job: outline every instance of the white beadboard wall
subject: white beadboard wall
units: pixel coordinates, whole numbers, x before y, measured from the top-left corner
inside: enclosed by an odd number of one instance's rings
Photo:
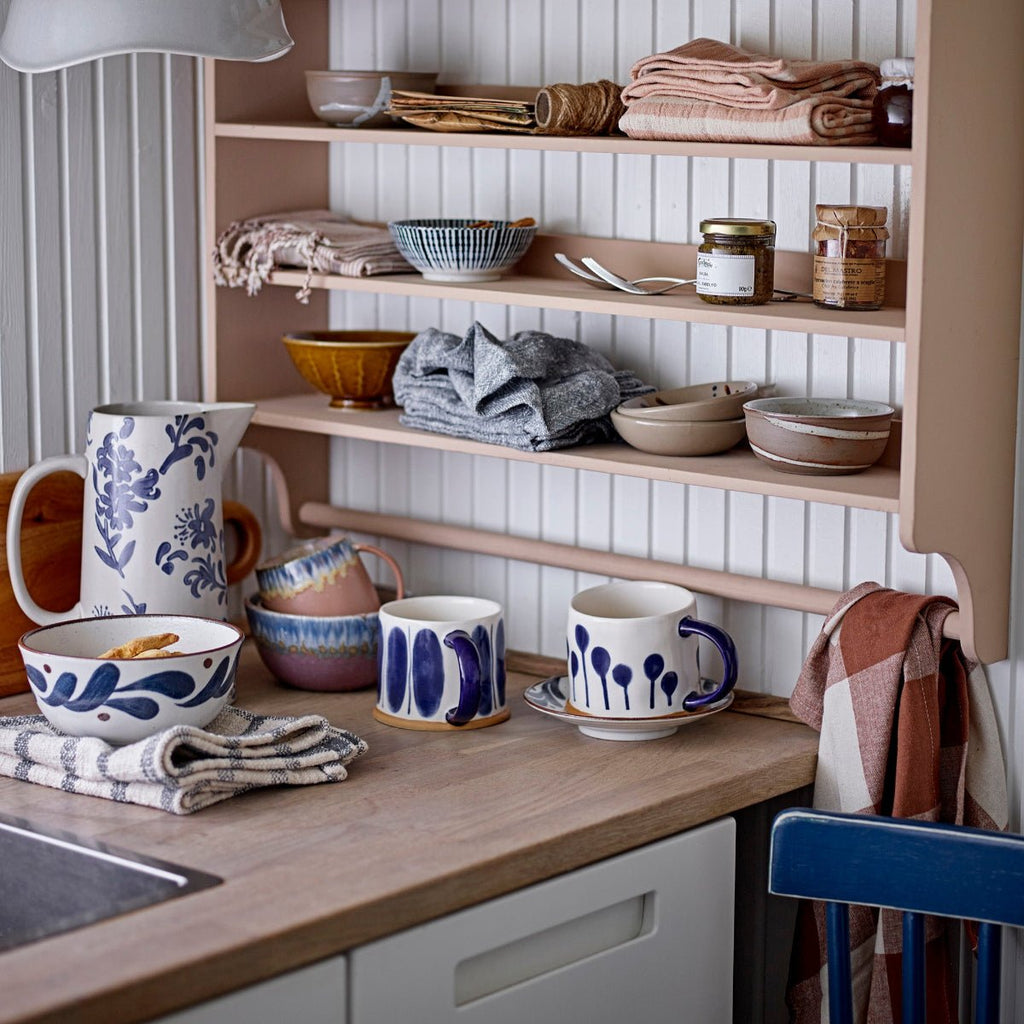
[[[112,58],[51,74],[24,76],[0,65],[0,468],[16,470],[46,455],[83,449],[85,412],[99,401],[198,397],[201,323],[199,197],[201,142],[198,61],[144,54]],[[870,578],[901,589],[953,593],[943,561],[902,551],[892,516],[431,451],[334,441],[331,492],[336,504],[401,513],[841,589]],[[383,219],[413,215],[536,216],[547,230],[694,242],[702,216],[769,216],[779,222],[779,247],[807,248],[815,201],[855,201],[889,206],[893,255],[905,255],[909,169],[842,164],[533,153],[347,144],[332,151],[332,204],[336,210]],[[793,57],[912,55],[915,26],[911,0],[332,0],[332,67],[439,68],[443,81],[527,84],[626,77],[634,59],[702,34]],[[903,347],[861,339],[684,325],[473,304],[331,293],[333,326],[417,328],[433,325],[460,334],[477,318],[500,336],[531,327],[581,339],[662,387],[734,376],[775,382],[783,392],[850,395],[902,403]],[[513,646],[560,655],[567,600],[591,580],[574,573],[470,555],[407,547],[382,540],[403,562],[414,590],[479,592],[504,602]],[[701,596],[701,612],[725,624],[738,639],[744,687],[788,696],[820,621],[817,617]],[[1008,754],[1014,827],[1020,828],[1024,717],[1014,694],[1021,670],[1024,572],[1017,556],[1010,659],[988,668]],[[238,460],[227,490],[262,509],[271,485],[256,459]],[[1006,1019],[1017,1019],[1015,992],[1024,992],[1024,959],[1010,942]],[[1017,552],[1024,550],[1024,483],[1018,479]],[[283,542],[275,523],[265,515],[269,550]]]

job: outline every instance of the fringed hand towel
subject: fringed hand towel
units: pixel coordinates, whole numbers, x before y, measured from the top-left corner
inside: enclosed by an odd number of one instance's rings
[[[826,620],[807,657],[790,702],[794,713],[821,733],[813,803],[816,808],[1006,829],[1008,814],[1005,769],[995,716],[983,668],[966,657],[958,641],[943,637],[943,622],[957,606],[950,599],[900,593],[866,582],[842,596]],[[896,911],[850,907],[850,935],[856,1021],[892,1022],[900,1004],[901,929]],[[795,1024],[807,1024],[827,1018],[825,925],[823,904],[803,903],[799,909],[788,999]],[[956,971],[947,940],[947,924],[930,918],[926,924],[929,1020],[956,1020]]]
[[[306,272],[305,281],[296,296],[303,303],[308,303],[312,275],[316,273],[358,277],[390,273],[412,272],[412,268],[400,254],[387,228],[357,223],[323,208],[289,213],[270,214],[230,224],[217,239],[213,255],[214,279],[219,286],[245,287],[249,296],[256,295],[275,269],[286,267],[304,268]]]
[[[133,744],[115,747],[98,738],[66,736],[53,728],[42,715],[0,718],[0,774],[72,792],[153,807],[177,814],[187,814],[255,788],[278,785],[303,785],[344,780],[348,774],[345,766],[368,749],[366,742],[354,734],[331,725],[323,716],[283,717],[260,715],[229,705],[205,729],[178,725]]]

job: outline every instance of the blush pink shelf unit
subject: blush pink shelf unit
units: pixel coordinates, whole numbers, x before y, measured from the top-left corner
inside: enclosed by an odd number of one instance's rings
[[[909,259],[890,263],[890,306],[873,314],[825,311],[806,303],[731,308],[706,305],[691,295],[647,299],[596,291],[559,269],[549,254],[556,249],[650,272],[687,257],[687,246],[551,236],[540,237],[514,276],[486,285],[429,284],[416,274],[357,279],[318,276],[309,306],[294,301],[301,272],[279,272],[257,298],[215,287],[207,274],[208,345],[203,388],[210,397],[258,402],[248,441],[283,465],[297,519],[308,526],[334,526],[621,576],[655,574],[722,596],[823,613],[837,596],[832,591],[673,565],[397,517],[371,517],[327,506],[327,439],[331,435],[489,455],[897,513],[905,549],[940,553],[951,564],[961,610],[951,627],[969,652],[987,663],[1003,659],[1008,650],[1024,200],[1024,67],[1019,58],[1024,6],[1019,0],[918,0],[913,150],[639,142],[621,138],[563,138],[433,133],[405,128],[348,132],[312,120],[305,95],[304,69],[328,67],[326,2],[285,0],[286,20],[297,44],[287,57],[268,64],[205,63],[206,154],[205,227],[210,241],[230,222],[264,212],[328,206],[328,150],[349,141],[453,147],[487,147],[911,165]],[[527,453],[403,429],[394,412],[338,415],[319,394],[296,393],[297,378],[278,339],[282,331],[324,328],[330,289],[466,300],[889,340],[906,346],[902,429],[882,464],[861,475],[827,478],[789,476],[767,469],[745,450],[703,459],[653,457],[617,445],[543,454]],[[779,253],[777,283],[807,286],[807,254]]]

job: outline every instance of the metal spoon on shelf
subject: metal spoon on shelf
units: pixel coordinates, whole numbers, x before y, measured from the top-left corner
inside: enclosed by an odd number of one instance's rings
[[[643,294],[647,295],[658,294],[684,283],[692,283],[673,278],[659,277],[647,277],[630,281],[608,271],[599,264],[597,273],[592,273],[580,267],[569,257],[562,253],[554,253],[556,260],[564,267],[588,282],[602,288],[613,287],[628,291],[633,294]],[[665,289],[653,290],[643,289],[638,286],[642,283],[653,281],[669,281],[676,282]],[[596,276],[601,272],[608,277]],[[584,258],[585,263],[590,258]]]
[[[696,279],[680,279],[672,277],[648,277],[630,281],[613,273],[592,258],[583,256],[582,261],[585,267],[609,284],[631,294],[644,295],[659,295],[684,285],[696,284]],[[639,287],[641,283],[654,281],[671,282],[663,287],[650,289]]]

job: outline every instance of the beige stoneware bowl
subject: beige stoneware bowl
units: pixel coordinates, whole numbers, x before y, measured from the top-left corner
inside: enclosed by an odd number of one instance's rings
[[[879,402],[826,398],[781,398],[753,399],[744,405],[747,433],[751,448],[756,456],[782,472],[810,475],[837,475],[857,473],[869,468],[881,457],[888,442],[894,408]]]
[[[650,393],[626,401],[619,406],[619,411],[642,419],[704,421],[736,419],[742,417],[744,403],[755,398],[758,393],[758,384],[753,381],[738,380],[706,383]]]
[[[439,73],[429,72],[343,70],[306,70],[307,97],[314,114],[326,123],[343,128],[368,128],[393,127],[402,122],[386,113],[393,90],[434,93]]]
[[[733,447],[743,439],[745,432],[745,421],[743,417],[725,420],[662,420],[638,417],[622,411],[621,407],[611,412],[612,423],[621,437],[634,448],[653,454],[672,456],[699,456],[720,453]]]

